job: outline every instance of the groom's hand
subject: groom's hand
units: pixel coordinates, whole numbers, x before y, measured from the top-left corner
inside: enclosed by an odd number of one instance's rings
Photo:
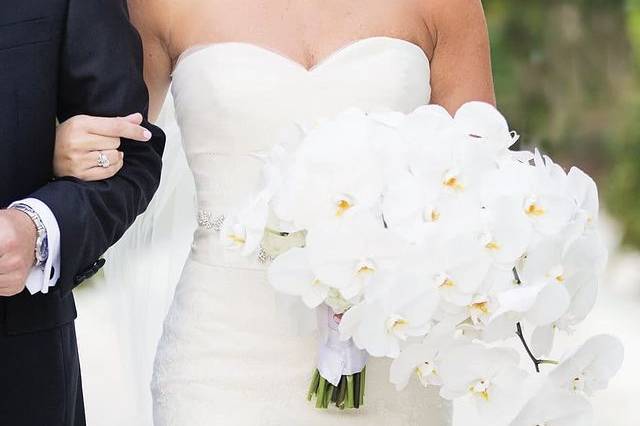
[[[25,287],[26,280],[35,261],[35,248],[37,233],[35,225],[28,215],[14,209],[0,210],[0,296],[12,296],[22,292]]]

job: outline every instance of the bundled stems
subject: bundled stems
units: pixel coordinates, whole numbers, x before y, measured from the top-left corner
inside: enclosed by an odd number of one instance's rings
[[[365,377],[366,367],[360,372],[352,375],[342,376],[337,386],[335,386],[322,377],[319,371],[316,369],[313,374],[306,400],[311,401],[314,395],[316,399],[315,404],[316,408],[323,409],[327,409],[331,403],[341,409],[357,409],[364,404]]]

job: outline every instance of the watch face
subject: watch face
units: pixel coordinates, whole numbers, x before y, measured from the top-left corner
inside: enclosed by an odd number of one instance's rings
[[[45,261],[49,258],[49,239],[45,236],[42,240],[42,245],[40,245],[40,255],[41,259],[40,260],[44,262]]]
[[[43,238],[38,237],[36,244],[36,257],[39,262],[45,262],[48,258],[48,239],[45,235]]]

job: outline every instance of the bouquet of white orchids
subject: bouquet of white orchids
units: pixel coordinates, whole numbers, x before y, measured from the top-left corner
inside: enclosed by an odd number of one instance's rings
[[[623,347],[614,336],[598,335],[559,360],[548,359],[556,332],[569,332],[586,317],[595,302],[598,280],[606,263],[606,251],[597,233],[598,197],[595,181],[576,167],[567,172],[541,153],[509,150],[519,137],[492,105],[473,101],[461,107],[453,117],[438,105],[423,106],[409,114],[394,112],[368,113],[353,109],[309,128],[296,127],[266,157],[263,189],[224,225],[221,237],[241,247],[245,254],[260,252],[262,258],[274,258],[268,267],[268,281],[277,291],[300,297],[308,308],[317,310],[322,332],[318,363],[308,396],[317,398],[316,406],[360,407],[364,393],[364,368],[368,356],[393,358],[389,379],[401,390],[413,376],[425,386],[438,386],[443,399],[474,401],[480,415],[496,424],[523,426],[542,424],[585,425],[592,416],[588,395],[605,387],[622,363]],[[271,236],[295,236],[295,247],[277,248]]]

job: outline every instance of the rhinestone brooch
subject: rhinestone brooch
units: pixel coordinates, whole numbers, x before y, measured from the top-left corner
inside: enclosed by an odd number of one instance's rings
[[[218,232],[221,230],[225,219],[224,215],[213,216],[212,213],[206,210],[200,210],[198,213],[198,220],[197,218],[198,225],[206,229],[212,230]]]

